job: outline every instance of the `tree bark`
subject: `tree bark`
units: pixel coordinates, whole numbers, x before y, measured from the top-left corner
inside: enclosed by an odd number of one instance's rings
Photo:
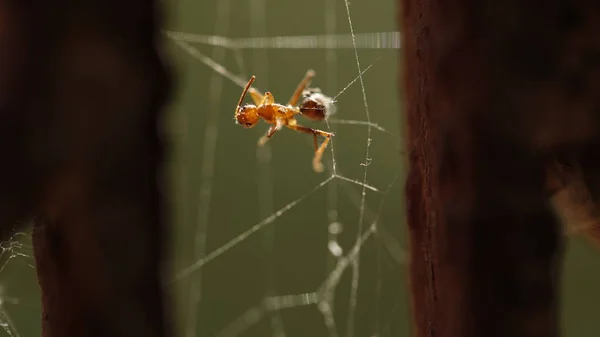
[[[163,241],[166,235],[161,166],[163,148],[160,132],[160,112],[170,93],[170,76],[160,54],[160,11],[156,1],[62,1],[56,2],[0,0],[0,149],[6,157],[0,168],[0,233],[5,237],[13,228],[9,224],[32,215],[36,217],[33,239],[37,273],[42,293],[42,330],[45,337],[92,336],[170,336],[170,329],[162,282]]]
[[[559,280],[562,258],[562,231],[549,202],[548,171],[555,159],[566,153],[581,164],[586,186],[598,196],[598,158],[592,154],[599,144],[600,116],[600,42],[594,32],[599,30],[600,9],[591,1],[570,2],[564,1],[428,1],[400,0],[400,17],[403,34],[403,95],[405,100],[410,172],[405,186],[411,252],[410,277],[415,336],[559,336]]]

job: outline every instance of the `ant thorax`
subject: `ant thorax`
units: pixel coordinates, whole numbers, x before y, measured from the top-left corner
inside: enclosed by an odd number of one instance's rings
[[[270,123],[277,119],[281,119],[283,120],[291,118],[295,114],[300,112],[297,107],[287,106],[281,104],[275,103],[265,104],[258,107],[258,114],[266,121]]]

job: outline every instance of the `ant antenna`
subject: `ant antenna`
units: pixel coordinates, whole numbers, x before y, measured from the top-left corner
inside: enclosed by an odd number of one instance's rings
[[[253,75],[248,82],[245,87],[241,95],[241,96],[237,105],[236,112],[235,111],[236,115],[237,115],[243,101],[247,92],[250,88],[255,79],[255,76]]]

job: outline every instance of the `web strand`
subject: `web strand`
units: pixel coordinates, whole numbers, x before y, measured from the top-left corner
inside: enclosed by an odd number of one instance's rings
[[[368,71],[375,63],[381,59],[381,57],[379,57],[365,68],[364,70],[360,71],[358,76],[357,76],[351,81],[340,91],[331,99],[334,103],[338,97],[345,92],[348,88],[354,84],[357,80],[362,79],[362,75]]]
[[[220,64],[202,53],[188,43],[183,41],[173,40],[173,42],[183,49],[190,55],[203,63],[208,66],[215,71],[236,84],[242,88],[246,85],[247,81],[233,74]]]
[[[367,142],[365,159],[361,206],[360,208],[357,243],[361,238],[364,218],[364,213],[366,193],[368,167],[371,160],[370,158],[371,132],[371,119],[367,99],[358,52],[356,44],[356,39],[352,22],[351,17],[349,0],[344,0],[348,22],[352,39],[357,68],[360,81],[366,118],[369,124],[367,127]],[[353,260],[350,300],[346,334],[347,337],[354,337],[354,316],[356,311],[360,261],[360,256],[357,256],[357,258]]]
[[[270,143],[267,143],[257,148],[257,159],[259,167],[258,178],[259,183],[258,190],[258,198],[261,217],[265,217],[273,212],[274,202],[273,191],[274,187],[271,156],[272,151]],[[273,252],[275,236],[275,231],[274,227],[267,227],[263,232],[262,244],[265,264],[264,268],[265,272],[266,296],[272,297],[277,295],[274,282],[274,276],[275,256]],[[253,0],[248,3],[250,14],[250,31],[252,36],[265,36],[267,32],[266,22],[267,0]],[[253,62],[254,68],[258,74],[264,74],[261,82],[264,87],[269,87],[268,76],[269,61],[266,49],[253,49]],[[279,311],[268,310],[267,313],[269,317],[270,325],[274,337],[285,337],[284,324]]]
[[[373,210],[367,205],[365,205],[365,216],[375,219],[377,219],[377,237],[381,242],[382,247],[385,248],[391,258],[397,263],[400,268],[404,267],[406,263],[406,254],[400,243],[394,239],[393,235],[388,231],[384,223],[379,218],[379,212]],[[346,185],[342,185],[343,190],[357,209],[360,209],[361,203],[361,194],[356,192],[355,190]],[[399,174],[394,177],[390,186],[387,191],[382,192],[385,199],[392,186],[400,176]]]
[[[401,37],[400,32],[379,32],[355,34],[354,36],[350,34],[335,34],[292,36],[262,37],[243,38],[233,39],[221,36],[215,36],[172,31],[164,31],[165,35],[175,40],[227,48],[254,49],[353,49],[401,49]]]
[[[398,179],[399,175],[397,175],[388,186],[380,203],[378,209],[373,216],[373,219],[368,229],[363,233],[361,232],[353,247],[347,255],[338,261],[335,269],[330,273],[328,278],[322,284],[319,291],[325,293],[332,290],[340,281],[343,271],[347,268],[350,263],[358,258],[358,255],[363,244],[372,234],[377,233],[380,223],[379,219],[384,206],[390,191]]]
[[[386,129],[375,123],[364,121],[356,120],[352,120],[328,119],[328,123],[335,124],[355,125],[368,126],[381,132],[386,133],[396,138],[400,138],[400,136]]]
[[[256,224],[249,229],[207,255],[202,259],[200,259],[177,274],[173,282],[178,281],[188,276],[227,251],[240,243],[264,227],[274,222],[275,220],[321,188],[334,178],[333,177],[329,177],[301,197],[289,203],[262,221]]]
[[[337,178],[339,178],[338,179],[349,182],[362,187],[365,189],[368,189],[374,192],[381,193],[378,189],[372,186],[356,180],[351,179],[341,175],[337,175],[337,174],[333,176]]]
[[[1,303],[0,301],[0,327],[7,333],[9,337],[20,337],[20,335],[17,331],[15,325],[12,320],[11,318],[4,308],[2,308]]]
[[[221,99],[223,83],[223,77],[213,72],[210,79],[209,102],[210,109],[206,112],[207,118],[205,122],[204,138],[202,155],[201,180],[199,191],[199,201],[196,226],[192,250],[192,256],[193,260],[203,259],[206,253],[206,248],[208,225],[212,195],[212,182],[214,178],[214,170],[216,154],[216,146],[218,138],[218,110],[218,105]],[[189,303],[186,332],[186,337],[195,337],[198,323],[197,310],[201,300],[202,274],[200,270],[190,281],[189,296]],[[230,24],[230,0],[219,0],[217,7],[215,34],[226,35]],[[224,63],[226,49],[214,47],[212,57],[217,65]]]
[[[324,322],[329,332],[330,336],[337,336],[337,329],[333,313],[332,307],[334,292],[341,279],[343,273],[358,257],[361,248],[364,244],[373,234],[377,234],[377,230],[380,216],[390,191],[395,184],[399,176],[397,175],[388,186],[380,203],[377,212],[373,215],[373,219],[369,227],[359,238],[347,255],[337,260],[336,264],[320,287],[318,291],[310,293],[266,297],[261,303],[247,310],[219,333],[215,336],[224,337],[230,337],[237,336],[250,327],[258,323],[267,313],[283,310],[300,306],[316,305],[323,316]]]
[[[247,310],[241,315],[236,318],[233,322],[216,335],[218,337],[232,337],[237,336],[253,325],[258,323],[263,317],[269,313],[279,313],[279,311],[292,308],[317,304],[319,301],[318,293],[314,292],[312,293],[308,293],[296,295],[288,295],[267,297],[259,304]]]
[[[24,243],[23,240],[30,240],[30,235],[23,232],[17,232],[7,240],[0,243],[0,326],[0,330],[5,332],[8,337],[19,337],[21,336],[7,308],[7,304],[14,305],[22,305],[20,299],[8,294],[7,283],[5,283],[10,272],[6,268],[10,265],[14,265],[18,261],[22,264],[31,268],[35,268],[32,261],[33,257],[27,253],[33,248],[29,245]],[[19,277],[23,277],[22,273]]]
[[[331,231],[331,227],[338,223],[338,213],[337,182],[333,182],[328,185],[327,196],[327,217],[329,225],[327,229],[328,241],[328,245],[333,244],[337,244],[337,238],[339,233]],[[337,64],[337,53],[333,42],[328,40],[325,55],[327,70],[327,92],[332,92],[336,90]],[[325,30],[328,35],[334,34],[337,26],[336,0],[326,0],[325,5]],[[327,270],[330,271],[334,266],[337,257],[329,250],[326,258],[327,264]],[[334,143],[331,144],[332,166],[332,174],[336,176],[337,170],[337,165],[335,159]],[[332,128],[327,120],[327,129],[334,133],[337,131],[337,126]]]

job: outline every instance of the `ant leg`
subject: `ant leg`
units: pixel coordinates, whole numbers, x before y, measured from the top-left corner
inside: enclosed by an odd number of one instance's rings
[[[259,106],[263,104],[272,104],[274,103],[274,99],[273,95],[269,92],[266,92],[264,95],[258,90],[250,87],[248,91],[252,99],[257,106]]]
[[[301,132],[312,134],[313,136],[315,155],[313,159],[313,168],[315,172],[323,172],[323,167],[321,161],[323,154],[330,140],[335,134],[331,133],[298,125],[286,125],[291,129]],[[320,147],[318,145],[317,135],[321,135],[325,138]]]
[[[251,85],[254,81],[256,77],[252,76],[245,88],[243,93],[242,95],[242,99],[240,99],[240,106],[246,92],[248,92],[250,95],[253,101],[256,105],[259,105],[260,103],[264,98],[263,94],[257,89],[252,87],[251,86]]]
[[[255,80],[255,76],[252,76],[248,82],[243,92],[239,101],[238,106],[240,106],[244,98],[246,93],[249,93],[252,99],[257,106],[261,105],[261,103],[271,104],[275,102],[273,96],[270,92],[267,92],[263,95],[260,91],[256,89],[251,87],[251,86]]]
[[[263,95],[259,90],[252,88],[250,88],[249,91],[248,91],[252,99],[257,106],[263,99]]]
[[[260,138],[258,142],[258,146],[264,146],[269,139],[279,130],[281,129],[281,126],[279,125],[272,125],[268,130],[266,134]]]
[[[257,106],[259,106],[267,104],[274,104],[275,100],[274,101],[274,96],[270,93],[272,92],[266,92],[262,98],[257,104]]]
[[[275,124],[270,127],[266,134],[259,139],[258,144],[260,146],[264,146],[265,144],[275,133],[281,129],[283,125],[279,119]]]
[[[305,76],[301,82],[298,85],[295,91],[290,99],[288,103],[288,105],[294,106],[297,104],[300,97],[302,93],[310,83],[310,82],[315,75],[315,71],[313,70],[308,70]]]
[[[313,169],[317,172],[322,172],[323,170],[323,166],[321,162],[321,159],[326,148],[329,142],[330,142],[331,136],[327,136],[324,140],[319,148],[315,153],[315,155],[313,159]]]

